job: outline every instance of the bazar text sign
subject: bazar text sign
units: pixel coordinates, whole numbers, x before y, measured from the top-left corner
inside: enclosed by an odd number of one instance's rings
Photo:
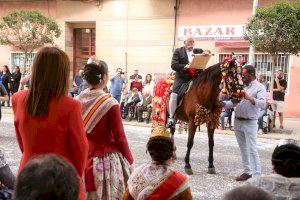
[[[180,26],[178,32],[178,39],[180,40],[184,40],[185,36],[189,35],[194,37],[196,41],[197,40],[242,40],[244,37],[245,26],[243,25],[211,25],[209,26]]]

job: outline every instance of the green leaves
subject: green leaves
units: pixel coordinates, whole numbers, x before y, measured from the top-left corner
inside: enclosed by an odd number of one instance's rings
[[[40,12],[36,10],[15,10],[2,18],[2,21],[0,21],[0,44],[6,45],[10,45],[24,52],[31,52],[35,49],[40,47],[46,44],[53,44],[55,38],[57,38],[61,35],[61,31],[58,25],[54,20],[49,18],[45,16]]]
[[[246,26],[245,38],[254,46],[257,51],[269,53],[273,55],[280,53],[298,54],[300,47],[300,4],[296,3],[280,2],[269,6],[258,9],[256,15],[251,18]]]

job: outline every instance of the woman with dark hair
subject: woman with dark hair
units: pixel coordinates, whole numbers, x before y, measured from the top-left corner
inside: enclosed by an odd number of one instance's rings
[[[149,92],[151,96],[153,96],[153,92],[155,84],[153,80],[152,81],[152,76],[151,74],[147,74],[145,78],[145,81],[143,85],[143,92],[144,94],[148,92]]]
[[[21,76],[20,68],[19,66],[15,66],[14,71],[12,74],[11,79],[11,93],[13,94],[17,92],[18,92],[20,84]]]
[[[67,96],[70,67],[70,63],[68,57],[65,52],[55,47],[45,47],[40,50],[34,58],[30,86],[29,90],[23,90],[14,94],[12,100],[14,115],[14,122],[16,135],[22,154],[19,170],[19,173],[28,162],[37,156],[50,153],[54,153],[67,159],[76,168],[78,177],[80,184],[80,191],[79,200],[85,200],[85,194],[83,182],[81,179],[85,168],[88,150],[88,145],[82,121],[81,108],[81,103]]]
[[[274,173],[270,175],[263,175],[259,177],[249,180],[249,183],[270,192],[274,195],[276,200],[287,199],[300,199],[300,152],[299,141],[295,141],[291,140],[286,144],[277,146],[274,151],[272,155],[272,161],[273,169]]]
[[[76,171],[73,165],[72,165],[62,158],[53,154],[46,155],[40,156],[30,161],[23,169],[18,176],[17,180],[14,200],[73,200],[78,198],[79,192],[79,182],[76,176]]]
[[[129,178],[128,183],[128,187],[124,193],[123,200],[138,200],[155,199],[159,199],[180,200],[178,199],[191,200],[192,198],[191,191],[188,182],[187,177],[181,173],[171,168],[172,158],[176,149],[173,143],[169,133],[164,127],[159,127],[154,129],[149,140],[147,144],[147,149],[152,159],[152,163],[142,165],[135,169],[135,170]]]
[[[123,127],[118,101],[105,92],[104,89],[109,79],[108,72],[108,68],[106,63],[100,60],[99,64],[94,63],[88,64],[84,67],[83,78],[91,86],[79,94],[76,98],[82,102],[83,123],[86,131],[89,144],[89,151],[87,165],[85,171],[85,181],[88,200],[101,199],[122,199],[122,195],[130,172],[133,168],[133,158],[130,150],[128,144]]]
[[[6,101],[7,102],[7,106],[10,107],[10,97],[11,81],[11,74],[7,65],[4,65],[2,68],[2,73],[0,75],[0,84],[2,83],[6,90],[8,94],[9,99],[7,100],[9,101]],[[2,106],[4,106],[5,105],[5,101],[3,101],[2,102]]]

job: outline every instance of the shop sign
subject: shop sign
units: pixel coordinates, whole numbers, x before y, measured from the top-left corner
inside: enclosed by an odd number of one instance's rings
[[[212,25],[208,26],[180,26],[178,32],[178,39],[180,40],[184,40],[185,36],[189,35],[193,36],[196,40],[243,40],[244,36],[245,26],[243,25]]]

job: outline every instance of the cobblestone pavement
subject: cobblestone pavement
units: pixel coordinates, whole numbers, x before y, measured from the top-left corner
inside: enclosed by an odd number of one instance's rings
[[[208,163],[207,159],[208,155],[208,145],[206,133],[198,132],[195,137],[195,141],[191,156],[191,164],[195,174],[189,177],[189,179],[193,194],[194,199],[198,199],[213,200],[220,199],[223,193],[244,183],[238,183],[233,180],[235,176],[240,174],[242,171],[242,164],[240,154],[236,140],[233,135],[224,135],[216,134],[215,139],[214,162],[217,174],[213,175],[207,174],[207,169]],[[20,157],[20,151],[15,136],[13,124],[13,116],[9,114],[5,114],[2,121],[0,123],[0,147],[4,150],[6,157],[14,172],[16,173]],[[129,143],[131,149],[135,158],[136,166],[150,161],[150,157],[146,152],[146,143],[150,133],[150,129],[146,127],[137,127],[125,125],[125,128]],[[271,154],[278,141],[260,138],[258,141],[258,145],[259,153],[262,165],[262,173],[271,173]],[[176,134],[175,139],[177,150],[177,158],[173,167],[183,172],[184,162],[184,157],[186,150],[187,134]]]

